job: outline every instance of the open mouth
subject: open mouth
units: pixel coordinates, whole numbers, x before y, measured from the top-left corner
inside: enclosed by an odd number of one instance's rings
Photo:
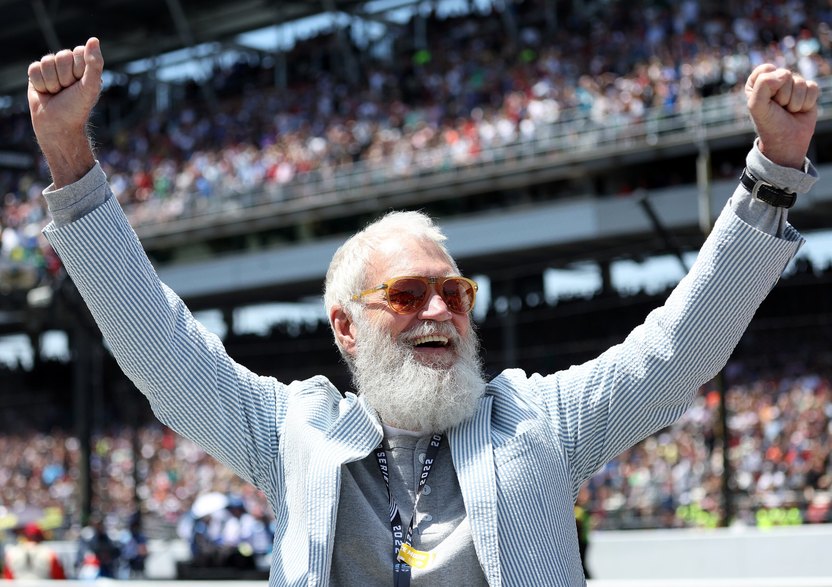
[[[440,335],[430,335],[417,338],[410,342],[414,348],[421,348],[425,349],[432,348],[446,348],[449,344],[449,340],[447,337]]]

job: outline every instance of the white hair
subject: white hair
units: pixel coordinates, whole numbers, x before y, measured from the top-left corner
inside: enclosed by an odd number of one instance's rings
[[[419,211],[393,211],[376,220],[348,239],[335,253],[326,274],[324,293],[324,303],[328,316],[334,306],[339,306],[352,318],[362,309],[360,303],[352,300],[353,295],[376,284],[367,283],[368,268],[372,257],[378,251],[382,244],[392,239],[400,240],[407,238],[424,241],[434,244],[444,255],[457,273],[458,268],[444,244],[447,238],[431,217]],[[350,357],[346,356],[336,336],[336,344],[351,367]]]

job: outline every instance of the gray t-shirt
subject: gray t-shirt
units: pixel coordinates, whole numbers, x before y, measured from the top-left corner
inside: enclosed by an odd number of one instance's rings
[[[374,451],[367,458],[344,465],[335,534],[335,545],[331,577],[333,586],[387,586],[393,583],[393,539],[389,516],[387,492]],[[414,587],[425,586],[459,585],[460,577],[465,577],[465,585],[488,585],[477,558],[458,480],[455,472],[447,439],[443,440],[419,502],[412,544],[415,549],[434,552],[436,559],[425,569],[412,569],[411,583]],[[403,434],[385,437],[384,443],[389,467],[390,488],[399,507],[404,528],[409,524],[415,498],[415,492],[430,438]]]

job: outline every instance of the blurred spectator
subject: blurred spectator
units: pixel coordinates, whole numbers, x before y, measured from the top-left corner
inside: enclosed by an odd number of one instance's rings
[[[181,518],[177,531],[180,537],[189,541],[191,546],[192,562],[195,566],[206,567],[223,567],[247,570],[255,569],[261,566],[261,558],[269,553],[272,547],[273,533],[270,522],[271,518],[258,502],[252,502],[257,515],[249,512],[245,501],[240,495],[234,494],[227,495],[211,491],[198,497],[190,511]]]
[[[191,561],[194,566],[207,567],[220,566],[219,527],[219,520],[224,518],[225,509],[228,504],[228,496],[220,492],[213,491],[201,494],[194,501],[189,511],[185,512],[180,518],[177,525],[177,534],[182,539],[189,542],[191,553]]]
[[[590,496],[585,484],[580,490],[574,508],[578,536],[579,552],[583,566],[585,579],[592,579],[587,563],[588,550],[590,542],[591,520],[591,516],[588,509],[590,500]]]
[[[104,524],[104,519],[100,513],[95,513],[90,518],[89,525],[81,530],[77,556],[77,564],[79,576],[86,574],[94,574],[93,568],[97,566],[97,576],[103,578],[116,578],[116,572],[120,554],[120,548],[118,543],[110,537]]]
[[[137,512],[130,516],[128,527],[123,533],[120,539],[121,572],[119,574],[119,578],[130,579],[139,579],[144,578],[145,564],[148,554],[148,539],[142,529],[142,519],[140,514]]]
[[[6,547],[4,555],[3,578],[9,580],[44,579],[66,579],[65,572],[55,551],[48,545],[44,543],[44,534],[37,524],[28,524],[19,531],[20,541],[16,544]]]
[[[93,581],[99,579],[101,576],[101,570],[98,558],[93,552],[85,552],[80,560],[77,571],[77,578],[82,581]]]
[[[220,562],[219,555],[219,549],[214,539],[211,535],[209,531],[211,524],[211,514],[201,517],[195,518],[185,531],[180,532],[180,537],[188,539],[190,546],[193,565],[204,567],[208,567],[219,566]]]
[[[255,531],[259,529],[258,521],[251,514],[247,512],[245,504],[239,495],[230,495],[225,509],[213,517],[208,531],[217,547],[217,566],[230,567],[241,569],[256,569],[256,561],[253,543]]]

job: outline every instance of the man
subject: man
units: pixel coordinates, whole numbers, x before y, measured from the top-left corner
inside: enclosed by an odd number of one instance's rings
[[[582,563],[584,574],[587,579],[591,578],[591,574],[588,567],[588,552],[590,539],[591,523],[591,516],[588,509],[590,495],[588,487],[585,485],[580,488],[574,507],[574,510],[578,539],[579,552]]]
[[[786,205],[815,182],[816,173],[806,157],[817,115],[818,86],[773,65],[759,66],[749,77],[745,93],[759,137],[747,159],[748,172],[718,220],[694,267],[662,306],[620,344],[588,363],[546,376],[509,369],[485,383],[477,362],[477,345],[469,315],[477,287],[462,277],[444,247],[442,232],[425,216],[414,213],[391,214],[353,237],[336,253],[326,277],[325,302],[336,342],[352,372],[358,393],[342,394],[321,376],[287,385],[250,372],[228,357],[219,340],[195,322],[181,300],[159,281],[96,164],[84,127],[99,93],[103,59],[97,38],[81,46],[49,55],[29,66],[29,97],[33,126],[55,181],[45,192],[54,221],[44,230],[85,299],[119,363],[146,396],[160,420],[196,442],[266,493],[277,518],[270,585],[584,585],[573,507],[581,483],[612,457],[683,414],[699,387],[721,369],[755,311],[801,243],[800,235],[786,222]]]
[[[87,525],[81,530],[78,542],[78,547],[76,555],[76,566],[79,570],[85,567],[93,567],[93,571],[87,568],[87,572],[94,573],[96,577],[107,578],[115,578],[121,552],[120,544],[110,536],[101,513],[97,512],[90,517]]]
[[[129,519],[128,526],[123,532],[120,540],[119,551],[120,557],[124,566],[124,573],[128,579],[141,579],[144,577],[145,565],[148,554],[148,540],[143,530],[141,513],[137,511],[132,514]]]
[[[224,511],[218,513],[212,521],[209,532],[218,551],[219,565],[241,569],[256,569],[256,563],[252,543],[257,527],[257,521],[247,510],[243,500],[239,495],[231,494]]]
[[[20,541],[16,544],[7,547],[4,555],[3,578],[9,580],[46,579],[62,580],[66,578],[63,566],[54,549],[44,542],[44,534],[40,527],[34,523],[26,525],[19,530]]]

